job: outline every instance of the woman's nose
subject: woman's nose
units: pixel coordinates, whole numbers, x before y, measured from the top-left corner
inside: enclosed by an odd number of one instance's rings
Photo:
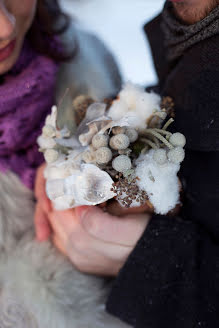
[[[9,12],[4,3],[5,2],[0,0],[0,40],[4,40],[11,39],[15,31],[15,27],[16,21],[15,17]]]

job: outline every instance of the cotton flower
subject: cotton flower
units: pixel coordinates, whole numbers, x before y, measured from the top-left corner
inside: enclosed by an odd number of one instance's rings
[[[155,111],[160,111],[160,104],[161,98],[157,94],[145,92],[144,89],[128,82],[123,89],[119,94],[118,99],[114,101],[108,112],[108,116],[110,116],[113,120],[118,121],[122,119],[127,118],[131,127],[138,128],[147,128],[147,121]]]

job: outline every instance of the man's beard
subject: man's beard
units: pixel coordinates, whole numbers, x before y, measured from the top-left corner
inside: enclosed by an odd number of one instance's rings
[[[213,0],[208,3],[209,4],[204,4],[202,7],[200,3],[199,2],[199,6],[192,6],[191,4],[187,3],[174,3],[174,7],[177,15],[183,22],[189,24],[193,24],[203,19],[207,16],[208,16],[211,11],[219,4],[219,0]]]

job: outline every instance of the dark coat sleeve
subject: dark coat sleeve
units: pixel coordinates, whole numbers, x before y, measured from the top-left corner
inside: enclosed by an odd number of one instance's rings
[[[181,112],[180,123],[189,142],[186,151],[186,158],[182,166],[180,176],[183,181],[185,198],[181,215],[173,218],[166,216],[154,215],[149,224],[115,281],[114,286],[108,298],[107,307],[108,311],[134,327],[141,328],[193,328],[197,327],[212,328],[219,326],[219,171],[219,148],[218,143],[219,133],[218,114],[219,96],[217,80],[219,75],[209,73],[200,76],[182,91],[179,104],[187,111],[189,126],[186,126],[185,113]],[[206,83],[211,75],[212,79]]]

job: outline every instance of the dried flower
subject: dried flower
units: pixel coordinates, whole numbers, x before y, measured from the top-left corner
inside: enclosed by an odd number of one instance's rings
[[[186,143],[186,139],[184,135],[178,132],[173,134],[172,135],[169,140],[169,141],[172,145],[177,146],[184,147]]]
[[[100,147],[99,149],[95,151],[96,161],[99,164],[107,164],[110,160],[111,162],[112,156],[112,151],[107,147]]]
[[[175,148],[170,150],[167,155],[168,155],[168,159],[172,162],[178,164],[176,163],[180,163],[184,160],[185,156],[185,152],[183,148],[181,147],[177,147]]]
[[[47,163],[51,163],[55,162],[58,158],[59,154],[58,151],[57,151],[54,149],[47,149],[44,153],[44,157]]]
[[[138,138],[138,133],[135,129],[131,128],[127,128],[125,132],[125,133],[128,137],[131,143],[135,142]]]
[[[51,125],[47,124],[49,125],[45,125],[42,130],[44,136],[49,137],[51,138],[56,136],[56,132],[55,128]]]
[[[112,128],[112,133],[115,135],[120,134],[124,134],[126,130],[125,127],[116,126]]]
[[[148,198],[147,194],[144,190],[140,190],[136,183],[137,179],[137,177],[131,179],[119,177],[118,181],[113,183],[111,191],[112,190],[117,195],[116,198],[121,204],[123,206],[127,208],[132,207],[130,206],[134,204],[136,206],[144,205],[148,200]]]
[[[87,150],[82,154],[82,158],[85,163],[94,163],[96,162],[96,158],[95,153],[96,152]]]
[[[130,158],[128,156],[124,155],[120,155],[118,156],[113,160],[112,165],[112,166],[116,171],[121,172],[125,172],[127,170],[131,169],[132,164]]]
[[[107,147],[108,143],[109,137],[108,135],[98,134],[96,134],[92,139],[92,143],[93,147],[97,149],[101,147]]]
[[[127,135],[123,134],[118,134],[114,136],[110,139],[110,147],[113,149],[117,150],[121,149],[125,149],[129,147],[130,141]]]

